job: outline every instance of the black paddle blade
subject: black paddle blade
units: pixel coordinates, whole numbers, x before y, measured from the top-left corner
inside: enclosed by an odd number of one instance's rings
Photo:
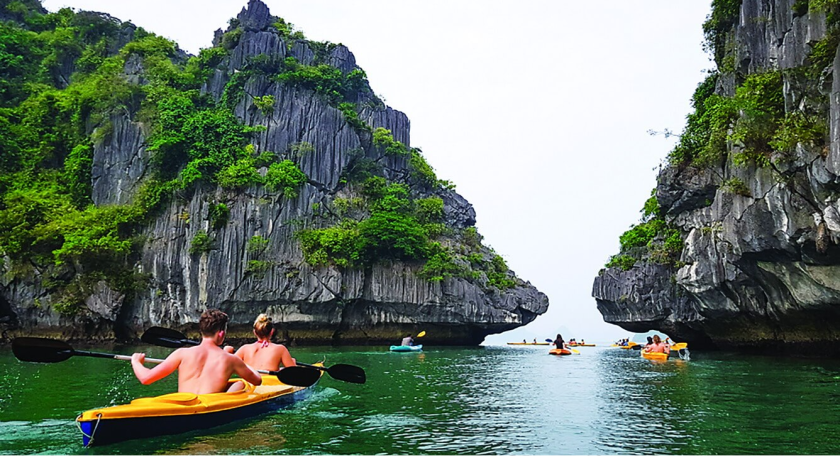
[[[12,349],[13,353],[19,360],[27,362],[36,362],[51,363],[63,361],[73,356],[74,352],[72,347],[63,341],[51,339],[24,337],[16,338],[12,341]]]
[[[141,341],[148,344],[171,348],[181,348],[181,347],[197,345],[198,343],[188,339],[181,333],[175,330],[161,327],[150,327],[141,337]]]
[[[320,378],[321,375],[320,370],[302,367],[293,366],[282,369],[276,374],[278,379],[283,383],[295,386],[308,387],[315,384]]]
[[[362,384],[366,383],[366,375],[364,370],[357,366],[346,364],[337,364],[327,368],[327,373],[332,377],[336,379],[348,382]]]

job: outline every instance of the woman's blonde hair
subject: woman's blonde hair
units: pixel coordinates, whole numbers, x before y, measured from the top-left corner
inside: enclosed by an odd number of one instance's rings
[[[260,314],[256,319],[254,325],[254,331],[258,338],[269,338],[273,329],[274,329],[273,324],[270,318],[265,314]]]
[[[654,343],[657,344],[661,343],[661,337],[660,339],[659,335],[654,335],[653,338]]]

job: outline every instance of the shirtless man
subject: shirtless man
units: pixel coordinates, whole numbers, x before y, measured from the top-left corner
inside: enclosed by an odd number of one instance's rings
[[[260,374],[246,365],[241,359],[219,347],[224,342],[228,319],[228,315],[217,309],[208,309],[200,316],[199,329],[202,335],[202,342],[197,346],[178,349],[168,356],[162,363],[151,369],[144,367],[145,353],[134,353],[132,357],[132,366],[135,374],[142,384],[147,385],[159,380],[178,370],[178,391],[202,394],[241,390],[246,386],[240,381],[233,383],[229,388],[228,380],[234,374],[255,385],[260,385],[262,380]]]
[[[272,371],[277,370],[281,367],[287,367],[296,366],[296,361],[291,356],[288,350],[285,346],[272,343],[271,339],[275,332],[275,329],[271,320],[266,314],[260,314],[257,318],[254,324],[254,333],[257,338],[255,343],[244,345],[236,352],[236,356],[243,360],[246,364],[256,369],[267,370]]]

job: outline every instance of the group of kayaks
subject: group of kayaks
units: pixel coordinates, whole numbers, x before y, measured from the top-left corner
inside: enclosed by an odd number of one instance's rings
[[[687,343],[677,343],[670,346],[670,352],[668,353],[651,352],[644,350],[640,344],[633,342],[628,342],[628,345],[621,345],[613,344],[614,347],[618,347],[622,349],[635,349],[640,351],[643,358],[656,361],[666,361],[671,354],[678,354],[680,358],[687,359]],[[550,355],[565,355],[580,354],[577,350],[565,348],[557,348],[549,350]],[[595,344],[581,344],[567,344],[567,346],[595,346]]]
[[[681,358],[685,358],[687,354],[687,343],[683,342],[670,345],[670,351],[667,353],[646,351],[641,344],[634,342],[628,342],[624,345],[614,344],[611,346],[626,350],[639,350],[642,358],[657,361],[667,361],[669,356],[676,355]]]

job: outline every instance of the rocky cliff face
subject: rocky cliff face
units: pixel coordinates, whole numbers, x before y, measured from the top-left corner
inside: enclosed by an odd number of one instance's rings
[[[827,23],[825,11],[809,10],[793,0],[742,0],[735,27],[726,31],[727,38],[715,94],[732,97],[747,77],[775,72],[781,73],[785,115],[817,111],[828,125],[824,140],[798,141],[790,151],[769,150],[764,162],[736,160],[745,144],[729,140],[726,156],[712,165],[700,167],[674,163],[659,174],[655,196],[667,221],[680,229],[684,244],[679,262],[669,265],[638,263],[627,271],[616,268],[603,269],[593,284],[593,295],[605,320],[631,331],[658,330],[699,347],[840,355],[840,200],[840,77],[840,51],[831,35],[836,33],[836,24]],[[828,47],[826,66],[808,73],[818,56]],[[744,183],[733,192],[732,182]]]
[[[485,336],[526,324],[547,310],[548,298],[528,283],[516,278],[516,286],[502,290],[488,285],[486,277],[452,278],[432,282],[418,274],[423,264],[385,260],[365,268],[313,267],[306,262],[294,234],[300,227],[315,224],[338,196],[348,196],[343,178],[350,163],[361,155],[381,163],[387,179],[395,181],[409,172],[406,157],[384,155],[371,145],[371,136],[351,127],[343,113],[314,92],[256,74],[245,79],[242,94],[233,101],[235,115],[246,125],[265,127],[251,139],[255,150],[285,153],[298,144],[310,144],[309,151],[295,159],[308,179],[293,199],[259,186],[236,192],[206,185],[172,199],[142,231],[143,242],[133,266],[136,273],[148,276],[148,286],[132,296],[122,295],[103,282],[91,289],[82,312],[70,318],[54,311],[50,305],[54,297],[37,274],[23,278],[8,274],[0,287],[0,313],[5,319],[6,336],[40,333],[82,338],[131,338],[153,325],[192,329],[203,309],[217,307],[232,315],[231,336],[249,337],[251,323],[258,313],[268,313],[283,329],[281,337],[297,343],[389,343],[409,332],[427,331],[428,344],[479,344]],[[276,20],[260,0],[251,0],[234,21],[240,37],[202,88],[202,93],[221,101],[230,80],[257,57],[277,62],[291,56],[304,65],[319,59],[347,74],[357,68],[353,54],[343,45],[314,46],[312,42],[281,35],[271,26]],[[111,132],[93,147],[92,199],[97,206],[131,203],[150,172],[151,155],[147,150],[148,127],[135,112],[115,112],[110,116]],[[404,114],[381,104],[370,90],[359,93],[360,121],[390,130],[395,140],[410,145],[409,119]],[[460,231],[475,224],[473,207],[455,192],[439,186],[428,194],[443,199],[446,228]],[[226,225],[214,230],[214,248],[200,254],[190,254],[190,242],[200,230],[211,231],[210,207],[223,201],[231,211]],[[144,69],[141,59],[127,59],[124,73],[132,83],[144,84]],[[270,110],[257,109],[254,99],[270,94],[276,101]],[[256,235],[269,241],[259,253],[248,248],[248,241]],[[246,266],[258,255],[270,267],[257,273]],[[225,32],[216,33],[215,45],[222,42]]]

